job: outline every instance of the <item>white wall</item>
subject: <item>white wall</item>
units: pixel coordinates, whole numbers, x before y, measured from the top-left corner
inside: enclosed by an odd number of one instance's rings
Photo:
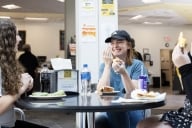
[[[143,52],[143,48],[149,48],[149,50],[151,54],[151,58],[153,61],[153,66],[149,67],[149,71],[151,71],[153,76],[160,76],[160,49],[167,49],[163,44],[165,43],[164,38],[165,36],[169,36],[171,38],[170,45],[168,49],[172,49],[177,41],[178,36],[180,31],[184,31],[184,35],[187,39],[187,42],[189,46],[191,41],[192,43],[192,26],[160,26],[140,25],[119,25],[119,29],[124,29],[128,31],[133,38],[134,36],[136,43],[136,49],[142,53]],[[32,52],[36,55],[46,55],[48,58],[48,60],[53,57],[56,57],[58,54],[60,57],[64,57],[64,51],[59,49],[59,32],[60,30],[64,30],[64,23],[62,22],[51,22],[47,23],[31,22],[15,22],[17,26],[18,30],[26,30],[26,43],[27,43],[31,44],[32,48]],[[20,54],[19,52],[18,55]]]
[[[17,26],[18,30],[25,30],[26,32],[26,43],[30,44],[32,49],[32,52],[37,56],[43,55],[47,56],[47,60],[48,60],[59,55],[60,57],[64,57],[64,51],[59,49],[59,32],[60,30],[64,30],[64,23],[62,22],[50,22],[46,23],[38,22],[15,22],[16,26]],[[19,51],[17,56],[19,56],[20,52]]]
[[[149,71],[151,71],[153,76],[160,76],[160,49],[173,49],[175,44],[176,44],[178,36],[180,31],[182,31],[184,32],[184,36],[187,38],[187,42],[190,46],[190,42],[192,42],[192,35],[191,37],[192,31],[192,26],[176,26],[178,27],[172,26],[162,26],[138,25],[119,25],[119,29],[124,29],[128,31],[131,36],[135,39],[136,43],[136,49],[142,53],[143,53],[143,48],[149,48],[150,54],[151,52],[151,57],[153,61],[153,66],[151,66],[149,67]],[[164,46],[165,43],[164,38],[165,36],[169,36],[171,39],[170,43],[169,41],[170,46],[168,48]]]

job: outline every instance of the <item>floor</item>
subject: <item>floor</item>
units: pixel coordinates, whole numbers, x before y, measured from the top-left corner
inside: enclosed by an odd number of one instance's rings
[[[76,123],[75,119],[76,115],[75,113],[57,112],[35,111],[25,111],[26,116],[26,120],[32,122],[50,127],[51,128],[74,128],[76,127]],[[182,95],[174,94],[169,87],[164,87],[160,88],[150,88],[150,90],[157,91],[157,90],[161,92],[167,92],[167,94],[166,105],[162,107],[158,108],[152,109],[151,113],[154,114],[159,114],[167,111],[172,109],[176,109],[182,106],[183,106],[183,102],[185,97],[185,95]]]

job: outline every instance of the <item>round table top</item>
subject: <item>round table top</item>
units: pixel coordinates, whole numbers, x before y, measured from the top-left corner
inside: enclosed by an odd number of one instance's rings
[[[30,97],[20,99],[16,102],[16,106],[22,108],[32,110],[54,110],[73,112],[98,112],[115,111],[119,111],[136,110],[140,110],[153,108],[160,107],[165,105],[165,100],[159,101],[136,102],[132,103],[113,103],[112,101],[119,98],[121,96],[116,95],[108,96],[110,95],[105,96],[101,96],[97,94],[93,93],[89,96],[85,96],[77,95],[66,96],[62,98],[56,98],[48,99],[50,98],[45,99],[37,98],[28,98]]]

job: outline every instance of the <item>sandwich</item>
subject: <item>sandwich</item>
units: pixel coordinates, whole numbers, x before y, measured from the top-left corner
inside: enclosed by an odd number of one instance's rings
[[[113,64],[115,62],[121,62],[121,59],[117,57],[116,56],[113,60]]]
[[[142,98],[143,97],[154,98],[160,94],[157,92],[149,91],[151,92],[139,92],[138,91],[137,96]]]
[[[114,88],[109,86],[103,86],[100,90],[100,92],[113,92],[114,90]]]

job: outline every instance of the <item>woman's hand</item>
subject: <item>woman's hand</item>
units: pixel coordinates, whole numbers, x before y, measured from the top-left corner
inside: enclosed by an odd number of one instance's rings
[[[175,66],[178,68],[184,65],[191,63],[189,56],[188,57],[188,52],[186,48],[183,49],[183,53],[180,47],[179,48],[179,44],[177,44],[174,49],[172,53],[172,60]]]
[[[115,72],[121,74],[125,73],[125,65],[124,61],[118,58],[114,59],[114,60],[112,64],[112,67]]]
[[[113,60],[112,52],[112,48],[110,46],[106,48],[103,52],[103,58],[105,65],[111,65]]]
[[[21,95],[27,91],[30,91],[33,87],[33,78],[27,73],[25,73],[21,75],[21,81],[23,85],[19,90],[19,95]]]

